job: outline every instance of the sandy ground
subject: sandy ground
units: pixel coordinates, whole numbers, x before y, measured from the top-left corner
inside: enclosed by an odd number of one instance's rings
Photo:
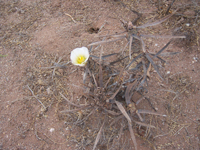
[[[127,120],[118,109],[117,113],[121,113],[122,119],[116,120],[119,115],[107,115],[108,112],[99,108],[110,109],[111,104],[102,105],[95,101],[95,106],[90,95],[85,97],[85,87],[83,83],[85,68],[72,65],[70,61],[70,52],[75,48],[84,46],[90,48],[89,44],[99,41],[113,40],[122,37],[126,37],[116,41],[93,46],[90,54],[99,57],[103,47],[102,55],[117,54],[105,59],[103,69],[104,73],[117,72],[133,59],[143,52],[140,41],[133,39],[132,46],[133,55],[131,59],[127,58],[120,62],[110,65],[114,61],[129,55],[129,49],[127,45],[130,33],[128,29],[128,24],[131,20],[134,26],[141,26],[163,18],[168,15],[175,14],[159,25],[134,30],[134,34],[139,36],[146,35],[168,36],[164,38],[143,36],[146,52],[155,54],[165,46],[170,40],[169,36],[176,35],[185,36],[185,39],[173,39],[167,48],[161,53],[160,57],[167,62],[164,63],[158,59],[154,60],[163,79],[161,79],[153,66],[148,71],[148,85],[144,84],[141,91],[144,97],[136,108],[154,112],[154,114],[141,114],[145,124],[154,126],[156,128],[149,128],[133,123],[133,130],[139,150],[176,150],[180,149],[189,150],[200,150],[200,143],[200,90],[200,51],[199,44],[200,4],[198,0],[178,0],[174,2],[165,0],[74,0],[1,0],[0,5],[0,150],[36,150],[40,149],[57,150],[92,149],[99,133],[101,133],[96,149],[102,150],[109,149],[115,150],[119,149],[130,150],[136,148],[131,138]],[[90,57],[90,69],[97,79],[99,70],[93,66],[99,62],[96,58]],[[101,94],[106,97],[114,93],[113,88],[107,88],[105,95],[94,89],[94,99]],[[78,109],[72,105],[68,101],[79,106],[88,104],[94,107],[82,109],[68,113],[62,111]],[[131,103],[135,104],[142,96],[136,92],[131,98]],[[145,71],[141,68],[131,75],[141,77]],[[148,62],[145,57],[136,61],[131,67],[143,61]],[[121,95],[121,102],[126,111],[130,111],[124,102]],[[123,73],[124,78],[130,75],[128,71]],[[105,86],[107,79],[103,73],[103,81]],[[137,115],[132,118],[140,121]],[[142,15],[136,20],[138,16],[134,11]],[[114,78],[112,82],[123,79]],[[155,114],[166,114],[166,116],[161,116]],[[87,84],[91,91],[91,85]],[[128,87],[127,83],[124,88]],[[114,105],[113,109],[118,106]]]

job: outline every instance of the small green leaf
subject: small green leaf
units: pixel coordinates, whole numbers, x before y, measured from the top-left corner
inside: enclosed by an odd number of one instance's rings
[[[0,57],[6,57],[8,55],[4,55],[0,54]]]

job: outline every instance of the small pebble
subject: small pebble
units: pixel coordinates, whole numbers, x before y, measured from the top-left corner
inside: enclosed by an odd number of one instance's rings
[[[48,131],[52,132],[56,130],[54,128],[49,128],[51,129]]]
[[[198,58],[197,57],[193,57],[193,60],[197,62]]]
[[[189,23],[185,23],[187,24],[185,25],[189,27],[191,25]]]

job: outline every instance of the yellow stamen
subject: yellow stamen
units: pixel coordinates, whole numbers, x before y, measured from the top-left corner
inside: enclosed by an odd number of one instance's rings
[[[87,59],[83,56],[79,56],[77,59],[77,63],[80,64],[81,64]]]

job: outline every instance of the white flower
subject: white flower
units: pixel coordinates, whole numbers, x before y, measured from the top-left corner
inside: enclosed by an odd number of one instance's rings
[[[71,59],[72,64],[80,66],[85,66],[86,63],[89,58],[89,52],[87,48],[85,47],[81,47],[83,48],[78,48],[74,49],[71,53],[70,59]]]

